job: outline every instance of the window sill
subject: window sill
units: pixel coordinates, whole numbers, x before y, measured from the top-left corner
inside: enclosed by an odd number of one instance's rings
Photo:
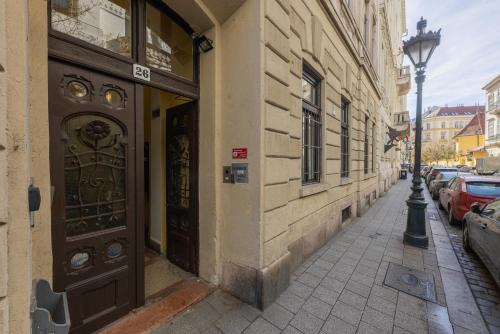
[[[350,177],[341,177],[340,185],[344,185],[351,184],[355,181]]]
[[[305,185],[304,184],[300,190],[300,198],[305,197],[313,195],[322,192],[326,191],[330,188],[330,184],[326,183],[316,183],[318,184]]]

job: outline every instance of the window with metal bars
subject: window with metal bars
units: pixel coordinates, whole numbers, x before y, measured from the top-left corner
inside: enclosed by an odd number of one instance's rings
[[[349,151],[350,145],[349,140],[350,142],[349,115],[349,104],[348,100],[342,97],[341,104],[341,177],[349,177],[350,171],[350,160],[349,162],[350,156]]]
[[[372,132],[371,130],[372,136],[371,134],[372,140],[372,167],[371,169],[373,173],[375,172],[376,164],[376,135],[375,124],[373,121],[372,126]]]
[[[369,133],[368,135],[369,127],[369,120],[368,116],[365,116],[365,123],[364,142],[364,173],[367,174],[369,169],[369,143]]]
[[[320,80],[306,66],[304,68],[302,83],[302,160],[302,184],[320,183],[321,177],[322,137],[321,135],[322,123],[320,101]]]

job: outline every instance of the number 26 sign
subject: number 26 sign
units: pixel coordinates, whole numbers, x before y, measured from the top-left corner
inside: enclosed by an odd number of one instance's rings
[[[138,64],[134,64],[133,67],[133,76],[136,78],[146,81],[150,82],[150,70],[149,68]]]

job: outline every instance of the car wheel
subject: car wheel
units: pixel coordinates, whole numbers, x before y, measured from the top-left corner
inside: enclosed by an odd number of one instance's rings
[[[449,206],[448,211],[448,220],[449,224],[453,226],[454,225],[455,225],[457,221],[456,220],[454,217],[452,210],[452,208],[453,207]]]
[[[464,221],[463,228],[463,247],[465,251],[469,252],[473,251],[472,250],[470,243],[470,240],[469,229],[468,225],[466,221]]]

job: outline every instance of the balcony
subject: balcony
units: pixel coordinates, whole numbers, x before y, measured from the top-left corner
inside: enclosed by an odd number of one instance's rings
[[[394,114],[393,117],[394,117],[393,124],[394,126],[398,127],[402,126],[407,127],[410,121],[410,118],[409,111],[402,111],[404,112],[399,112]]]
[[[496,101],[495,103],[488,103],[487,106],[487,112],[493,114],[500,114],[500,101]]]
[[[485,140],[485,147],[488,148],[495,148],[500,147],[500,134],[496,134],[496,135],[486,137]]]
[[[401,68],[400,67],[397,82],[398,91],[398,95],[400,96],[408,94],[409,91],[411,87],[411,83],[410,66],[405,66]]]

